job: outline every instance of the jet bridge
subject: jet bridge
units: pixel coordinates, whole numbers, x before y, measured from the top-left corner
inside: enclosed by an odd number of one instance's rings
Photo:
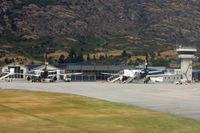
[[[124,72],[125,71],[121,71],[117,73],[108,78],[107,81],[113,83],[117,81],[122,80]]]
[[[2,80],[10,76],[12,74],[10,73],[4,73],[0,75],[0,80]]]
[[[123,70],[118,73],[112,75],[112,76],[108,78],[108,81],[113,83],[120,80],[122,83],[129,83],[133,82],[136,77],[137,76],[138,76],[137,72],[134,70],[130,70],[127,69]]]
[[[14,74],[14,68],[10,68],[10,71],[5,73],[2,73],[0,76],[0,80],[3,80],[9,77],[9,76]]]

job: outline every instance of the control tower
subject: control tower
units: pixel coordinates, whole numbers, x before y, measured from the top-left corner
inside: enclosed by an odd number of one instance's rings
[[[180,46],[177,48],[178,58],[180,58],[181,62],[180,74],[181,72],[183,79],[183,80],[188,81],[192,81],[192,59],[195,58],[195,54],[197,51],[197,49],[196,48],[188,47]]]

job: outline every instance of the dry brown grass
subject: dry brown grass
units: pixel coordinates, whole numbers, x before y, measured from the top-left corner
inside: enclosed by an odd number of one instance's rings
[[[63,55],[66,57],[70,54],[66,52],[54,52],[56,53],[51,53],[46,56],[49,57],[53,57],[55,59],[59,59],[60,56]]]
[[[6,58],[10,60],[12,60],[13,58],[14,62],[15,62],[23,64],[29,64],[33,62],[36,64],[40,64],[44,62],[36,60],[35,60],[28,58],[24,56],[20,56],[16,55],[12,54],[14,55],[10,54],[12,55],[6,54],[4,57],[0,58],[0,62],[4,62]]]
[[[132,61],[137,61],[135,60],[140,59],[145,60],[146,58],[146,56],[131,56],[130,60],[129,58],[127,62],[128,63]]]
[[[115,103],[108,102],[74,95],[53,93],[37,92],[26,91],[20,90],[0,90],[0,132],[5,133],[24,133],[22,132],[35,133],[41,132],[44,133],[53,133],[57,132],[70,133],[117,133],[184,133],[200,133],[200,121],[193,120],[184,118],[151,111],[146,110],[126,105]]]
[[[171,57],[177,57],[177,52],[174,50],[167,50],[169,51],[165,51],[161,53],[160,52],[161,57],[168,57],[166,56]]]
[[[120,56],[121,55],[123,51],[121,50],[113,50],[106,52],[102,52],[90,53],[89,55],[91,60],[92,58],[93,60],[94,55],[96,59],[99,59],[101,55],[102,56],[106,57],[107,54],[108,58],[110,56]],[[86,60],[87,59],[87,55],[84,55],[84,59]],[[102,49],[97,49],[100,50]]]

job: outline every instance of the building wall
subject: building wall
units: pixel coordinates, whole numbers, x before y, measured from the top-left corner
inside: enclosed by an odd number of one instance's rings
[[[200,81],[200,70],[193,71],[193,75],[192,73],[193,77],[193,80]]]
[[[192,59],[181,59],[181,71],[183,76],[184,77],[182,78],[187,80],[192,81]]]
[[[163,78],[163,82],[168,83],[174,83],[180,80],[181,80],[182,76],[180,75],[164,75]]]
[[[2,71],[1,69],[2,73],[7,72],[11,71],[10,70],[10,68],[14,68],[14,72],[18,74],[10,75],[9,78],[20,79],[25,79],[26,77],[25,73],[26,74],[28,70],[24,65],[17,64],[15,63],[12,64],[9,64],[3,67],[2,66]]]
[[[127,69],[135,69],[135,66],[130,65],[130,66],[121,65],[109,66],[104,66],[88,65],[72,65],[74,64],[70,65],[70,64],[66,66],[66,73],[83,73],[80,75],[72,75],[71,77],[72,81],[96,81],[107,80],[108,77],[110,77],[110,75],[102,74],[105,73],[117,73],[122,70]]]

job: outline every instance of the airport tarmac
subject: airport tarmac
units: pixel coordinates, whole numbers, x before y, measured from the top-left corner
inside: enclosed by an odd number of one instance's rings
[[[0,82],[0,89],[19,89],[37,91],[55,92],[62,93],[68,93],[80,95],[100,99],[115,102],[123,103],[140,107],[147,109],[173,114],[195,119],[200,120],[200,83],[195,84],[191,85],[186,85],[164,84],[125,84],[101,82],[73,82],[65,83],[67,82],[47,83],[38,83],[16,82],[10,82],[8,83],[4,82]]]

